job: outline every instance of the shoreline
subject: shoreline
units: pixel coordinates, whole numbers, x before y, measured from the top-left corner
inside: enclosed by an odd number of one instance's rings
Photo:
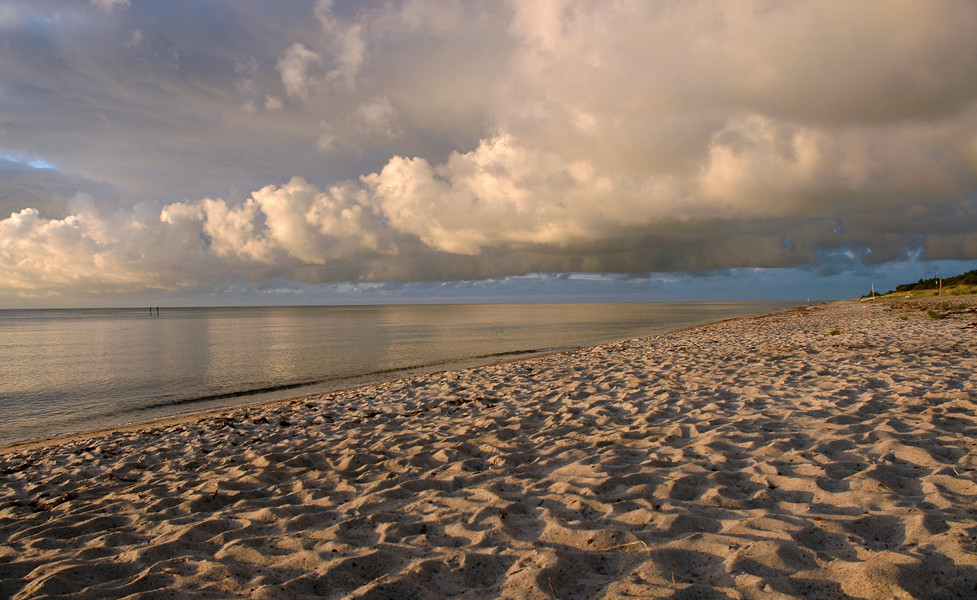
[[[83,354],[45,350],[41,344],[25,343],[24,350],[11,352],[16,374],[7,383],[6,420],[0,424],[0,446],[66,436],[240,406],[295,398],[429,373],[457,369],[661,333],[675,328],[741,314],[759,314],[791,308],[783,303],[644,303],[615,305],[553,305],[553,309],[524,305],[456,307],[384,307],[380,321],[374,307],[341,307],[337,314],[328,307],[297,307],[261,308],[240,316],[236,310],[191,310],[158,322],[119,316],[115,310],[99,310],[95,321],[73,317],[66,320],[26,317],[20,325],[39,333],[31,339],[41,339],[53,330],[72,336],[103,323],[120,334],[93,366],[84,364]],[[267,331],[278,332],[289,351],[272,352],[258,341],[269,340]],[[258,333],[241,335],[230,325],[240,320]],[[212,321],[218,332],[205,340],[198,331],[209,330]],[[335,333],[356,326],[355,340]],[[352,323],[342,325],[340,317],[351,312]],[[42,370],[48,362],[62,365],[53,371]],[[13,328],[13,347],[20,347],[15,336],[19,326]],[[249,345],[240,344],[247,337],[255,337]],[[193,326],[202,318],[208,327]],[[309,328],[299,326],[314,318]],[[132,352],[117,349],[133,345]]]
[[[498,598],[936,598],[967,597],[977,589],[977,296],[871,302],[853,300],[805,306],[778,313],[725,320],[644,338],[449,371],[205,414],[0,449],[0,597],[154,597],[164,592],[204,597]]]
[[[175,415],[75,432],[71,432],[45,437],[0,444],[0,457],[5,453],[49,447],[82,439],[98,438],[122,432],[137,432],[145,429],[184,424],[201,420],[226,417],[229,412],[266,409],[271,410],[279,406],[317,400],[327,395],[353,393],[359,390],[411,378],[413,376],[430,376],[461,371],[473,368],[486,367],[530,360],[556,354],[572,353],[587,347],[575,347],[563,349],[517,352],[522,356],[515,358],[508,358],[486,363],[476,362],[469,366],[428,371],[422,366],[394,370],[397,374],[406,376],[387,379],[381,377],[374,381],[284,398],[265,400],[219,408],[215,408]],[[354,378],[359,379],[372,378],[373,374]],[[458,365],[464,365],[471,361],[459,360]]]
[[[448,361],[444,363],[406,367],[383,372],[371,373],[348,378],[349,386],[339,382],[336,387],[323,384],[312,384],[296,386],[314,389],[308,393],[265,400],[259,400],[223,407],[205,409],[144,420],[96,427],[92,429],[63,433],[37,438],[0,443],[0,454],[26,449],[38,448],[67,442],[77,439],[109,435],[118,431],[137,431],[147,427],[175,425],[206,418],[218,417],[240,409],[267,407],[283,403],[287,404],[387,383],[419,376],[433,375],[535,359],[555,354],[571,353],[590,348],[629,341],[630,338],[595,345],[515,351]],[[641,338],[689,331],[701,327],[742,319],[772,315],[824,303],[802,305],[770,313],[733,317],[661,331]],[[257,393],[248,395],[261,396],[265,394]],[[482,359],[494,359],[483,363]]]

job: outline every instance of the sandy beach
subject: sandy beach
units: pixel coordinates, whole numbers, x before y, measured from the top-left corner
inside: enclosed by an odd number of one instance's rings
[[[0,449],[0,598],[547,598],[860,599],[977,598],[977,297],[893,302],[841,302],[799,308],[785,313],[722,322],[673,333],[530,359],[431,375],[266,405]]]

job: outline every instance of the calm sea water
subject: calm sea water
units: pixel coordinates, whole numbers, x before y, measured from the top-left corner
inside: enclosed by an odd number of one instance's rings
[[[532,353],[631,338],[725,318],[776,311],[794,305],[785,303],[626,303],[622,304],[512,304],[337,307],[162,308],[158,317],[144,309],[0,310],[0,444],[278,398],[285,398],[399,376],[416,371],[430,371],[492,361],[516,353]]]

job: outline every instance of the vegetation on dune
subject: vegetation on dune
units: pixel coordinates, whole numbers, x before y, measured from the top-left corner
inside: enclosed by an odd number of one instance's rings
[[[940,295],[951,296],[977,294],[977,270],[972,270],[962,274],[941,279],[937,277],[926,279],[921,279],[917,282],[898,285],[895,290],[891,290],[883,294],[874,294],[875,297],[897,296],[904,297],[923,297]],[[873,293],[867,293],[862,298],[872,297]]]
[[[893,292],[905,292],[929,290],[937,290],[941,287],[939,279],[934,277],[926,280],[921,279],[916,283],[898,285]],[[972,270],[956,276],[942,279],[942,286],[944,289],[960,285],[971,286],[977,286],[977,270]]]

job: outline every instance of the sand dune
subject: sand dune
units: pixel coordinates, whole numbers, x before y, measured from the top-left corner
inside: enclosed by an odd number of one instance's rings
[[[580,598],[976,598],[977,594],[977,420],[976,298],[966,296],[944,319],[926,313],[938,299],[910,304],[834,303],[528,360],[442,373],[270,405],[26,447],[9,447],[0,451],[0,597],[25,598]]]

